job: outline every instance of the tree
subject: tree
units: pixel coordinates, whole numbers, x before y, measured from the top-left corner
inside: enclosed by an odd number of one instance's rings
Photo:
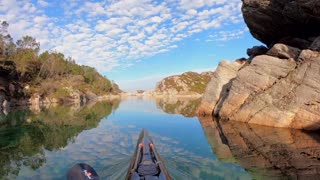
[[[54,52],[50,52],[46,51],[39,56],[39,59],[41,63],[42,64],[39,73],[38,77],[39,76],[45,79],[46,78],[51,78],[56,76],[60,76],[66,74],[68,74],[70,70],[71,71],[68,65],[69,62],[65,59],[63,54],[62,53]]]
[[[1,24],[0,29],[0,59],[3,59],[13,53],[15,49],[15,45],[12,38],[8,33],[8,29],[9,25],[6,21],[0,21]]]
[[[40,43],[36,41],[36,39],[30,36],[24,36],[24,37],[16,42],[18,50],[19,49],[23,49],[32,50],[36,53],[34,54],[38,54],[38,53],[40,49]]]
[[[23,80],[29,80],[36,76],[34,73],[36,72],[39,67],[39,63],[37,62],[38,56],[38,52],[40,48],[40,43],[36,41],[36,39],[30,36],[25,36],[21,38],[23,39],[18,40],[16,44],[17,46],[16,51],[12,57],[12,59],[16,64],[17,70],[20,74],[20,79]]]

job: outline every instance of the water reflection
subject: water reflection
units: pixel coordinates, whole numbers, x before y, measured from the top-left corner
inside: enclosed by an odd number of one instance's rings
[[[249,175],[238,165],[232,163],[220,162],[212,152],[197,118],[186,117],[178,115],[167,114],[158,108],[153,99],[130,99],[120,102],[105,102],[83,107],[72,107],[60,106],[40,109],[34,111],[22,110],[1,117],[0,129],[1,137],[0,143],[1,173],[0,179],[64,179],[66,171],[76,163],[85,162],[94,167],[102,179],[124,179],[131,158],[141,129],[147,128],[171,175],[175,179],[250,179]],[[191,107],[188,105],[176,106],[179,110],[169,111],[175,113],[186,112],[183,107]],[[161,105],[168,107],[163,101]]]
[[[298,130],[277,128],[268,127],[238,122],[228,122],[216,120],[213,121],[211,117],[201,117],[200,121],[205,132],[206,136],[218,158],[225,162],[236,162],[240,164],[248,170],[254,179],[317,179],[320,174],[320,137],[319,132],[306,132]]]
[[[195,117],[197,108],[200,104],[201,102],[201,98],[185,98],[179,97],[181,98],[171,97],[166,97],[162,98],[155,99],[157,106],[157,107],[161,109],[165,112],[169,114],[180,114],[186,117]]]
[[[23,168],[27,167],[33,170],[37,169],[47,162],[45,152],[58,150],[65,147],[68,143],[70,141],[82,131],[96,127],[102,118],[109,115],[114,110],[118,107],[119,102],[99,102],[88,106],[79,107],[65,106],[60,106],[38,109],[22,109],[0,115],[0,179],[7,178],[15,178]]]

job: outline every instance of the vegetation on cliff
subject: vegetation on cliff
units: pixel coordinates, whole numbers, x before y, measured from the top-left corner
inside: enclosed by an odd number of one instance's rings
[[[105,77],[101,76],[94,68],[76,64],[72,58],[66,57],[61,53],[55,51],[51,52],[46,51],[40,54],[39,55],[40,44],[36,39],[30,36],[25,36],[23,37],[15,43],[7,30],[9,25],[6,21],[1,22],[0,31],[0,89],[4,91],[6,96],[15,98],[26,97],[36,93],[43,97],[64,98],[72,95],[72,91],[76,90],[83,93],[89,92],[98,95],[119,93],[121,91],[117,85]]]

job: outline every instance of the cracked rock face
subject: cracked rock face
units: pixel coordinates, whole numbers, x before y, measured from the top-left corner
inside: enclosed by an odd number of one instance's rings
[[[220,99],[221,93],[225,93],[228,89],[228,85],[231,80],[235,78],[240,68],[244,66],[244,63],[238,62],[221,61],[213,74],[211,78],[211,80],[207,86],[206,90],[204,95],[200,106],[198,109],[198,113],[203,114],[212,114],[212,111]]]
[[[237,73],[235,79],[227,83],[229,90],[224,92],[219,88],[215,88],[216,93],[210,92],[206,92],[206,94],[220,94],[218,102],[211,110],[215,114],[220,116],[221,118],[226,119],[276,127],[285,127],[310,130],[315,130],[320,128],[320,52],[307,49],[302,50],[282,44],[276,44],[264,55],[257,56],[253,58],[250,64],[240,69]],[[211,82],[208,84],[218,84],[219,82]],[[213,78],[212,81],[220,81]],[[319,43],[313,42],[314,46]],[[320,38],[317,38],[317,42]]]
[[[252,35],[257,39],[264,43],[269,47],[276,43],[281,42],[295,47],[300,46],[300,48],[305,47],[311,42],[310,38],[320,36],[320,0],[242,0],[243,3],[242,8],[243,17]]]
[[[287,127],[312,130],[320,128],[320,80],[319,76],[320,72],[320,53],[315,51],[307,50],[303,50],[300,54],[298,59],[303,60],[299,64],[297,60],[290,58],[286,59],[265,55],[255,57],[250,65],[238,72],[237,78],[233,82],[228,96],[224,101],[219,114],[222,118],[233,120],[278,127]],[[297,50],[287,46],[286,51],[298,53]],[[285,52],[281,52],[278,54],[285,54]],[[276,51],[272,49],[269,51]]]

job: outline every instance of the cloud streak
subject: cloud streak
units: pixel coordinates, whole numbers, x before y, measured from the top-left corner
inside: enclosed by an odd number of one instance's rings
[[[207,42],[216,41],[228,41],[242,38],[245,33],[249,31],[248,30],[247,28],[242,28],[244,29],[240,29],[228,31],[221,31],[215,32],[215,33],[208,36]]]
[[[219,30],[222,26],[226,26],[239,23],[242,19],[240,10],[241,0],[169,0],[161,2],[150,0],[126,0],[94,2],[75,0],[56,1],[40,0],[0,0],[0,19],[8,21],[10,25],[9,31],[16,40],[25,35],[32,35],[41,43],[42,51],[47,50],[56,50],[74,58],[78,63],[95,67],[100,73],[111,71],[118,67],[127,67],[135,63],[142,58],[149,57],[162,53],[167,52],[179,47],[177,43],[198,33],[209,30]],[[233,37],[237,37],[242,34],[240,32]],[[226,35],[225,40],[231,38]]]

